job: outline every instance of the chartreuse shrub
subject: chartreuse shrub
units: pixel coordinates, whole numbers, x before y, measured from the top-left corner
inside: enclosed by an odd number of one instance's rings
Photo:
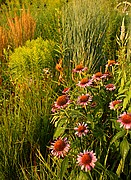
[[[9,64],[9,68],[12,79],[14,82],[15,84],[17,81],[21,81],[25,82],[27,77],[28,80],[30,80],[30,78],[38,78],[42,77],[40,75],[43,73],[44,69],[44,68],[48,68],[53,69],[54,65],[55,67],[55,62],[53,58],[53,54],[55,46],[55,43],[52,41],[45,40],[45,41],[41,38],[37,38],[36,40],[28,41],[26,42],[25,46],[21,47],[15,49],[15,51],[10,57]]]
[[[55,43],[52,41],[45,41],[41,39],[43,38],[39,38],[31,41],[27,41],[26,45],[18,48],[13,52],[9,58],[9,68],[7,72],[10,78],[9,80],[13,87],[9,90],[8,97],[3,90],[3,97],[1,102],[2,114],[0,133],[1,135],[1,151],[0,155],[1,169],[3,179],[24,179],[23,177],[22,168],[26,169],[26,172],[33,173],[34,171],[34,167],[37,163],[35,153],[37,147],[45,158],[46,156],[46,146],[49,140],[51,139],[53,131],[50,121],[51,116],[50,115],[52,100],[55,88],[55,84],[52,85],[52,75],[54,60],[54,49]]]

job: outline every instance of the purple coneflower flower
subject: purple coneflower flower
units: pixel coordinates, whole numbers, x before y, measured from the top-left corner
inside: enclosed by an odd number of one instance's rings
[[[69,104],[70,104],[71,101],[70,101],[68,96],[67,95],[63,95],[58,97],[56,102],[54,104],[52,110],[52,112],[55,112],[58,108],[58,110],[62,108],[64,108]]]
[[[128,113],[124,112],[124,113],[120,115],[118,120],[116,121],[121,123],[120,127],[122,127],[122,126],[126,129],[130,129],[131,127],[131,113]]]
[[[115,110],[121,108],[121,106],[117,106],[123,101],[121,100],[115,100],[109,103],[109,108],[113,110]]]
[[[87,105],[91,100],[92,102],[92,97],[88,94],[84,95],[82,95],[78,97],[77,103],[81,105],[85,105],[83,106]]]
[[[113,84],[109,84],[105,86],[106,88],[106,90],[112,91],[116,89],[115,85]]]
[[[84,88],[91,85],[92,84],[92,80],[89,80],[88,78],[84,78],[80,81],[79,82],[77,85],[81,87],[85,87]]]
[[[107,71],[103,73],[103,78],[112,78],[112,76],[110,72],[108,71]]]
[[[100,72],[95,73],[92,77],[92,80],[98,80],[98,81],[102,79],[103,78],[103,74]]]
[[[65,90],[62,91],[63,94],[67,94],[70,90],[70,89],[71,88],[67,87],[63,89]]]
[[[77,65],[75,69],[72,70],[72,72],[76,72],[77,73],[82,72],[87,70],[87,67],[85,67],[81,64]]]
[[[83,121],[83,123],[78,123],[78,127],[76,127],[73,129],[77,131],[75,133],[78,137],[82,137],[83,134],[85,136],[88,132],[90,130],[86,129],[88,128],[87,123],[86,125]]]
[[[68,152],[70,148],[70,145],[68,141],[67,142],[67,138],[62,139],[62,138],[59,137],[59,138],[52,143],[51,144],[50,151],[51,149],[51,153],[54,157],[55,156],[59,158],[62,157],[63,159],[64,155],[65,157]]]
[[[85,169],[86,173],[89,169],[90,171],[92,167],[93,169],[95,165],[95,163],[97,160],[96,155],[95,157],[95,153],[92,152],[94,151],[87,151],[89,150],[85,151],[84,152],[79,154],[77,158],[77,162],[79,165],[80,167],[81,165],[81,170],[84,170]]]

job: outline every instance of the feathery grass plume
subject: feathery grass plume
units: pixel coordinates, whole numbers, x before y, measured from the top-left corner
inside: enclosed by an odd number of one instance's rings
[[[22,7],[20,15],[19,17],[15,12],[14,18],[10,17],[10,16],[7,12],[6,16],[7,14],[7,18],[9,29],[8,34],[9,40],[12,46],[15,47],[21,46],[25,44],[24,43],[28,40],[33,38],[34,36],[34,34],[36,23],[32,16],[31,17],[30,10],[28,9],[26,10],[23,5],[23,9]]]
[[[8,13],[7,14],[7,18],[9,29],[9,31],[8,31],[10,39],[9,39],[11,44],[12,44],[13,47],[16,47],[24,45],[24,43],[28,40],[32,39],[34,37],[34,33],[36,25],[36,23],[32,16],[31,17],[30,10],[28,9],[26,10],[23,5],[23,8],[21,10],[20,15],[19,17],[16,13],[14,16],[14,18],[10,17]]]
[[[3,55],[3,51],[5,47],[6,49],[8,45],[8,37],[7,32],[1,25],[0,28],[0,57],[1,59]]]

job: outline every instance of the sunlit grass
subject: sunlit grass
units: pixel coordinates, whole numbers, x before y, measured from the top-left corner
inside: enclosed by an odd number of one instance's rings
[[[1,46],[0,56],[1,60],[0,79],[0,147],[0,178],[3,180],[11,179],[30,180],[30,179],[41,180],[83,180],[122,179],[126,178],[130,180],[130,129],[124,129],[128,126],[120,127],[121,123],[116,121],[124,114],[124,120],[130,122],[131,104],[131,97],[130,90],[131,86],[130,55],[130,30],[129,26],[130,11],[121,12],[123,3],[117,6],[117,1],[106,1],[102,0],[98,1],[72,0],[55,0],[39,1],[33,0],[31,4],[29,1],[20,1],[15,1],[7,2],[8,6],[3,4],[2,6],[2,22],[0,22]],[[78,163],[77,156],[85,150],[95,153],[97,160],[94,167],[90,164],[91,170],[85,172]],[[63,158],[57,158],[52,151],[54,144],[50,150],[51,142],[56,142],[59,137],[63,138],[67,137],[70,147]],[[114,109],[110,109],[109,104],[116,100],[121,100]],[[82,72],[77,73],[73,70],[77,65],[82,68]],[[82,127],[78,127],[83,121],[87,130],[83,134]],[[115,87],[112,91],[105,88],[109,84]],[[6,31],[10,29],[11,36],[6,38]],[[70,88],[65,96],[63,93],[64,88]],[[57,143],[56,151],[64,146]],[[103,75],[96,80],[94,74]],[[108,60],[112,59],[114,63],[111,67]],[[78,130],[82,132],[82,136],[78,137]],[[92,83],[85,86],[87,79]],[[27,39],[31,39],[34,37],[37,39],[26,42]],[[86,164],[91,160],[88,156]],[[7,29],[7,20],[10,25]],[[33,29],[30,24],[32,21]],[[10,38],[10,44],[7,43]],[[106,74],[110,75],[105,78]]]

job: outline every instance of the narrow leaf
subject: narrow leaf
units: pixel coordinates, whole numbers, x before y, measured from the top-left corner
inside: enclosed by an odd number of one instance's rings
[[[68,167],[68,157],[65,157],[63,161],[62,161],[60,175],[60,180],[63,180],[65,173]]]
[[[60,127],[56,128],[56,130],[54,134],[54,138],[58,138],[61,134],[63,134],[66,128],[65,125],[64,127]]]
[[[121,131],[119,131],[112,139],[110,143],[111,144],[112,144],[117,140],[125,135],[125,130]]]
[[[129,145],[129,144],[126,138],[124,138],[120,145],[120,152],[123,160],[125,160],[126,157],[130,148]]]
[[[117,169],[116,173],[118,176],[119,178],[122,170],[122,159],[121,159]]]

